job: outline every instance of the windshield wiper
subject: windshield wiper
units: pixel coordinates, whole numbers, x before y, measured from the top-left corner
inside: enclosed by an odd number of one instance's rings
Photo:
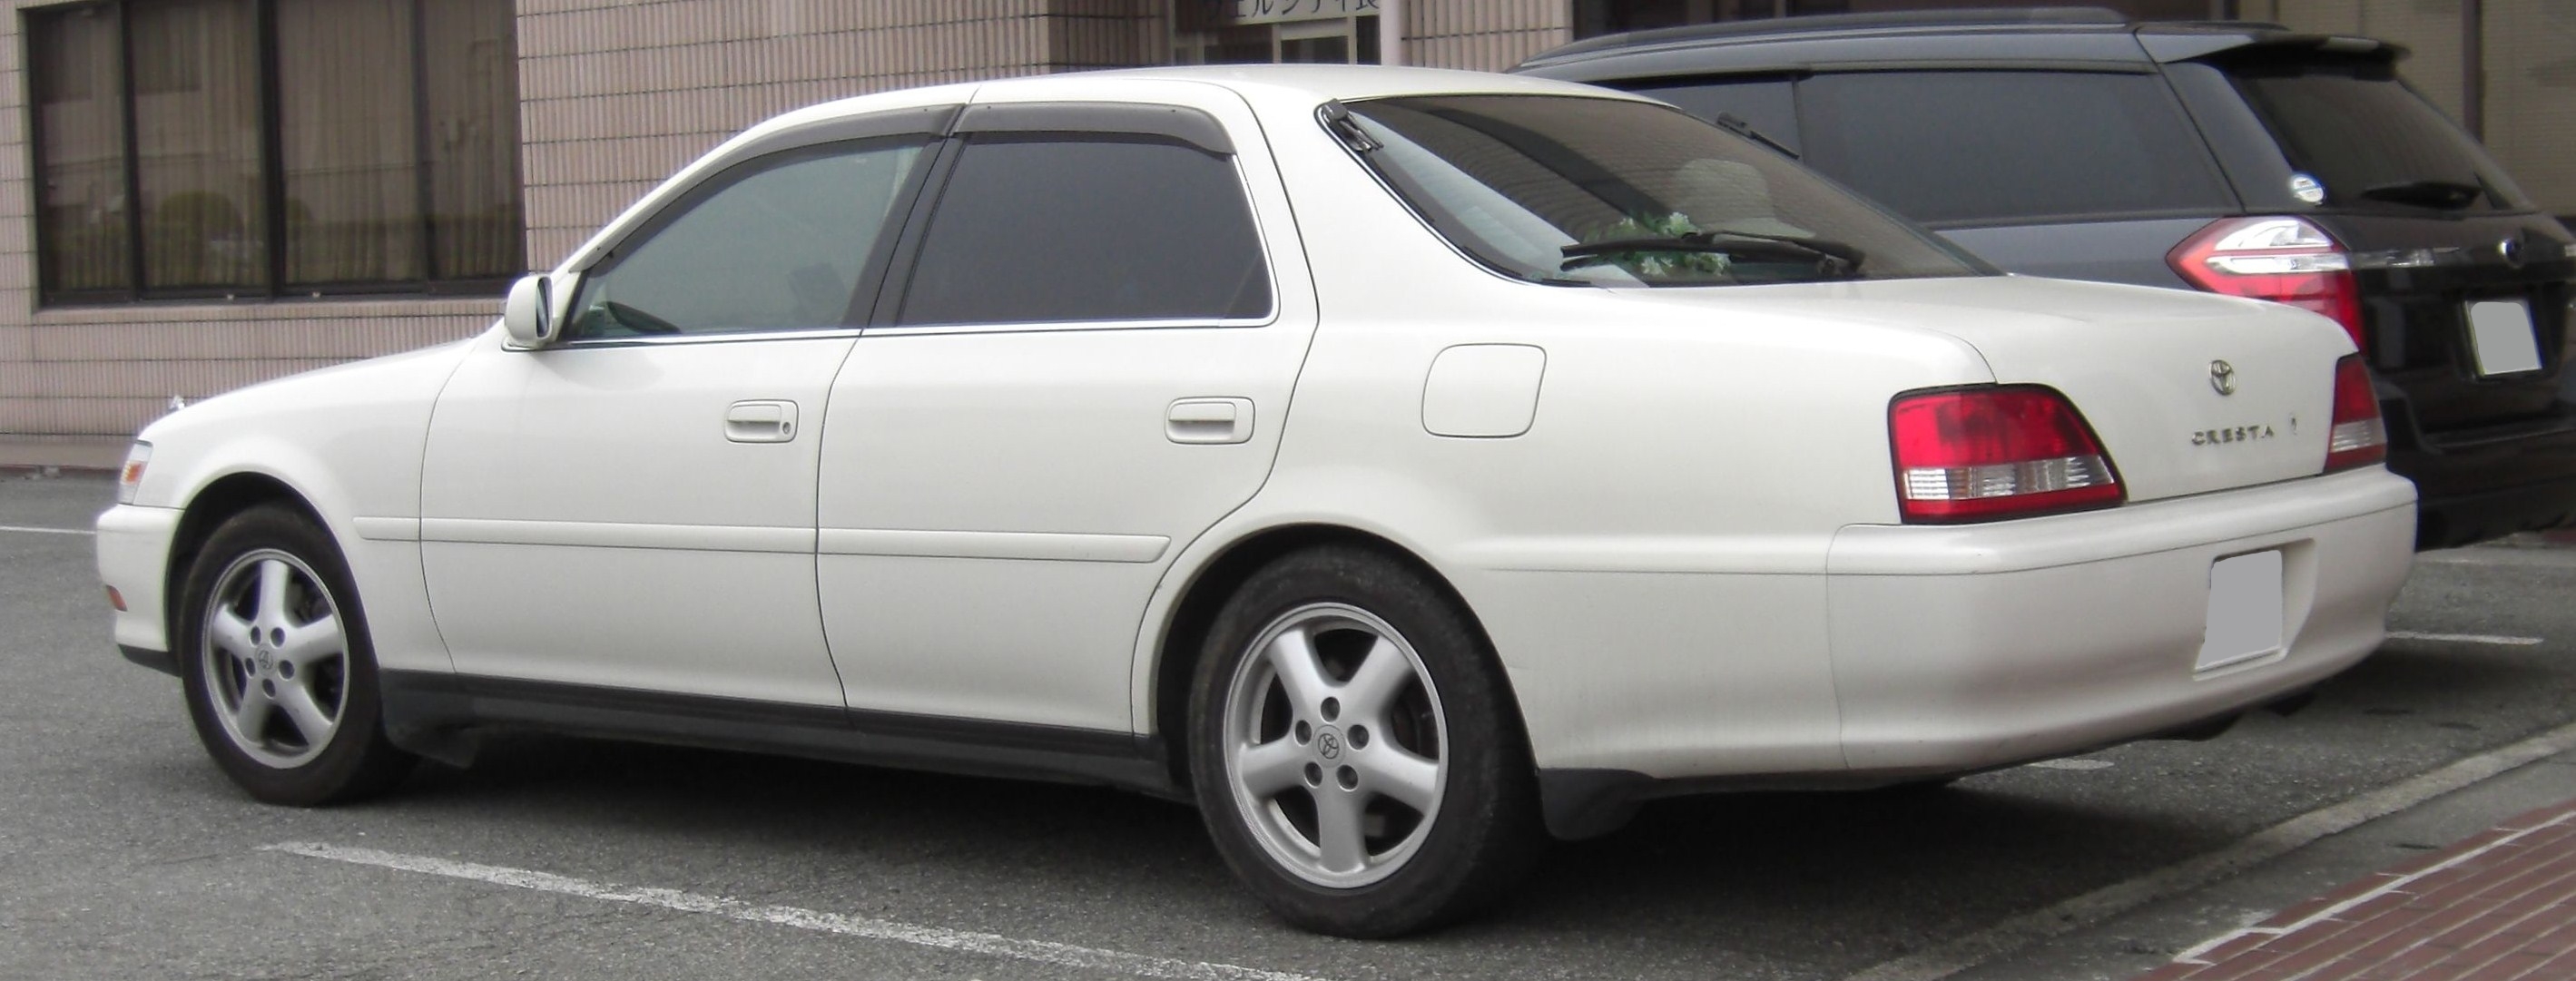
[[[1716,125],[1738,135],[1757,142],[1793,159],[1798,159],[1800,154],[1765,134],[1761,133],[1746,120],[1728,113],[1721,113],[1711,121]]]
[[[2475,184],[2434,178],[2373,186],[2358,193],[2361,198],[2443,210],[2463,210],[2490,193],[2482,180]]]
[[[1867,255],[1856,246],[1836,240],[1799,236],[1793,236],[1754,232],[1730,228],[1711,229],[1712,234],[1734,238],[1780,243],[1838,259],[1855,271],[1864,261]]]
[[[1721,229],[1686,233],[1680,236],[1627,238],[1566,245],[1561,250],[1569,267],[1576,262],[1626,252],[1689,252],[1752,256],[1766,252],[1816,260],[1820,276],[1839,279],[1855,273],[1866,255],[1856,247],[1832,240],[1764,234]]]

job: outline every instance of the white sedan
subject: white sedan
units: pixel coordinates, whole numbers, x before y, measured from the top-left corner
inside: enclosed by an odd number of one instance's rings
[[[2313,687],[2373,651],[2411,555],[2414,490],[2387,471],[2370,378],[2342,330],[2292,307],[2173,291],[2005,277],[1753,142],[1649,100],[1541,80],[1401,68],[1220,68],[1059,76],[876,94],[784,114],[730,140],[647,195],[552,271],[520,282],[492,330],[466,341],[257,385],[174,413],[140,434],[97,546],[126,656],[180,675],[195,728],[219,766],[257,799],[310,806],[388,789],[417,757],[464,763],[482,731],[517,727],[1119,786],[1196,802],[1221,853],[1264,903],[1306,928],[1363,937],[1429,928],[1494,898],[1546,840],[1608,832],[1646,798],[1728,788],[1913,783],[2215,726]]]

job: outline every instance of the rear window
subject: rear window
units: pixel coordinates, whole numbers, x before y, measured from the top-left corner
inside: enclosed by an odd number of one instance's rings
[[[1961,225],[2006,223],[2029,219],[2232,211],[2236,203],[2177,101],[2159,77],[2150,74],[2010,71],[1827,73],[1798,86],[1807,161],[1918,221]]]
[[[1462,95],[1378,99],[1348,104],[1345,140],[1432,228],[1470,256],[1506,275],[1553,284],[1615,286],[1704,286],[1826,280],[1975,275],[1990,271],[1934,238],[1813,175],[1786,156],[1671,108],[1645,102],[1566,96]]]
[[[2448,118],[2397,80],[2393,65],[2381,59],[2277,59],[2223,66],[2237,87],[2280,144],[2292,167],[2323,184],[2327,206],[2458,211],[2528,211],[2530,202],[2480,146]]]

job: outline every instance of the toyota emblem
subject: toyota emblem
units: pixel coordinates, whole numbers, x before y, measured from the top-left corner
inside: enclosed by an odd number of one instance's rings
[[[1317,737],[1317,746],[1320,757],[1328,760],[1337,759],[1341,752],[1342,742],[1338,734],[1330,728],[1326,728]]]
[[[2211,387],[2221,396],[2231,396],[2236,391],[2235,371],[2232,365],[2224,360],[2213,360],[2209,367],[2209,378]]]

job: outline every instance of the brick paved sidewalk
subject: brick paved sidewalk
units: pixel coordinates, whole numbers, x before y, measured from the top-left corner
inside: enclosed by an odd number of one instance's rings
[[[2360,879],[2290,908],[2257,925],[2218,937],[2178,956],[2174,963],[2138,977],[2135,981],[2566,981],[2576,978],[2576,800],[2532,812],[2424,858]]]

